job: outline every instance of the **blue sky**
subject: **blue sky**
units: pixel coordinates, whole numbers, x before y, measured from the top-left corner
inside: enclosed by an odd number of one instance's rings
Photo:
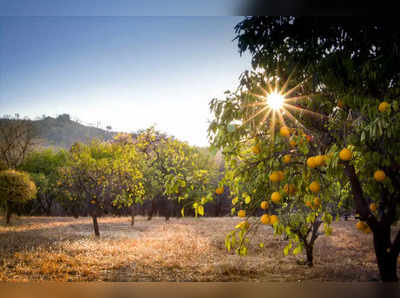
[[[236,42],[232,42],[234,35],[233,28],[243,17],[0,17],[0,110],[2,115],[15,113],[33,118],[43,115],[55,116],[64,112],[87,123],[101,122],[102,126],[111,125],[114,130],[133,131],[155,124],[157,128],[194,145],[207,145],[207,128],[210,117],[208,103],[214,97],[222,97],[225,90],[236,88],[241,71],[250,68],[250,56],[239,56]]]

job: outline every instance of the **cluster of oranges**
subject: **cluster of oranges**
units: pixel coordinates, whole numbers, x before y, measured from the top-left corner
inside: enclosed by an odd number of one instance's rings
[[[307,159],[307,166],[310,168],[314,168],[322,166],[324,166],[327,159],[327,156],[325,155],[316,155],[318,156],[313,156]]]
[[[260,219],[263,224],[272,224],[272,225],[277,222],[278,222],[278,217],[275,215],[271,215],[265,214],[263,215],[262,215]],[[263,210],[267,210],[269,207],[269,203],[266,201],[262,201],[260,205],[260,206]]]

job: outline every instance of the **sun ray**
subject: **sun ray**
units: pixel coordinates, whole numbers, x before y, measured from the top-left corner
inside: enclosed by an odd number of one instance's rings
[[[277,111],[278,117],[279,117],[279,121],[281,122],[283,126],[287,126],[284,120],[282,113],[279,111]]]
[[[308,114],[312,116],[315,116],[321,118],[327,117],[319,113],[315,112],[302,108],[288,104],[284,104],[284,106],[288,109],[295,110],[293,111],[299,112],[303,112]]]
[[[254,114],[249,118],[244,120],[242,124],[243,125],[249,121],[253,119],[259,115],[259,114],[268,109],[268,107],[266,106],[264,107]]]
[[[289,90],[282,95],[285,96],[289,95],[299,88],[307,79],[305,79],[305,80],[299,83]]]
[[[305,127],[297,118],[292,115],[293,114],[289,112],[291,111],[286,110],[286,117],[293,121],[295,125],[299,125],[303,128],[305,128]]]
[[[307,99],[311,97],[313,95],[300,95],[302,96],[297,96],[285,98],[285,103],[289,103],[289,102],[291,103],[296,101],[299,100],[306,98]]]

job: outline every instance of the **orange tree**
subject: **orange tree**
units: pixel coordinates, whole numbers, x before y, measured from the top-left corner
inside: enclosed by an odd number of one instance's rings
[[[4,207],[6,211],[6,223],[9,224],[12,212],[13,212],[16,205],[25,203],[30,200],[35,198],[37,190],[35,184],[30,178],[29,173],[13,170],[4,170],[0,172],[0,202]]]
[[[365,18],[352,19],[344,18],[292,17],[247,17],[235,27],[240,53],[248,51],[253,55],[252,62],[253,67],[265,70],[264,77],[277,76],[286,97],[282,111],[284,117],[294,128],[304,124],[306,133],[315,139],[321,154],[332,151],[332,160],[331,169],[325,174],[333,180],[341,182],[343,194],[350,194],[356,211],[361,221],[356,225],[360,230],[368,232],[372,230],[374,247],[380,275],[383,281],[398,281],[396,269],[400,246],[400,231],[392,237],[392,229],[399,219],[400,193],[400,158],[398,151],[400,140],[400,119],[398,103],[400,96],[400,33],[394,19],[388,18],[383,19]],[[261,79],[253,73],[246,73],[242,76],[241,85],[242,89],[253,90],[257,84],[261,84]]]
[[[234,246],[239,254],[247,254],[248,233],[256,231],[259,224],[272,224],[276,234],[285,234],[290,240],[284,251],[285,256],[291,251],[295,254],[305,251],[307,265],[313,266],[313,250],[314,244],[320,234],[319,229],[322,223],[324,232],[328,235],[332,233],[331,223],[338,210],[337,197],[338,183],[332,183],[329,174],[337,161],[337,156],[326,148],[322,148],[302,128],[289,128],[283,124],[278,125],[274,115],[279,114],[264,101],[249,87],[234,94],[228,94],[225,100],[214,99],[210,105],[215,117],[209,128],[213,147],[222,148],[227,167],[221,184],[227,184],[234,198],[232,212],[247,219],[236,226],[236,229],[227,235],[226,245],[229,250]],[[255,221],[254,217],[260,208],[265,210],[263,215]],[[272,117],[266,118],[270,109]],[[256,84],[254,89],[259,89],[260,85]],[[217,193],[222,191],[217,188]]]
[[[176,200],[180,206],[182,215],[184,215],[185,208],[193,211],[195,216],[200,215],[204,215],[204,204],[212,199],[211,195],[207,196],[212,186],[211,182],[216,181],[217,167],[210,154],[170,136],[160,133],[153,128],[149,128],[140,132],[135,141],[135,145],[138,151],[143,152],[144,164],[144,188],[149,199],[156,197],[169,201]]]
[[[89,144],[77,143],[72,146],[69,152],[65,167],[60,169],[60,176],[59,186],[68,191],[70,199],[76,202],[88,210],[93,220],[94,231],[96,236],[100,235],[97,219],[103,213],[104,209],[110,206],[130,206],[134,200],[140,200],[145,192],[141,181],[142,177],[139,156],[132,144],[107,143],[94,140]]]

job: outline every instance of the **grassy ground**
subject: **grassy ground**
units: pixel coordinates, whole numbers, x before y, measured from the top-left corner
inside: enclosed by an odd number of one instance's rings
[[[106,281],[289,281],[306,280],[329,281],[365,281],[378,279],[377,267],[372,245],[372,236],[356,231],[354,220],[333,223],[333,236],[322,236],[317,240],[315,250],[315,265],[312,269],[296,263],[300,256],[284,257],[282,251],[287,242],[273,235],[271,226],[261,226],[250,242],[248,256],[240,257],[226,250],[224,244],[225,235],[239,222],[239,218],[191,218],[171,219],[168,223],[162,218],[154,218],[150,221],[137,216],[134,228],[130,226],[130,218],[124,217],[99,218],[101,238],[97,240],[93,235],[91,218],[47,217],[15,217],[11,226],[4,225],[4,219],[0,218],[0,281],[46,280],[77,281],[99,280]],[[259,247],[260,242],[264,242],[264,248]]]

